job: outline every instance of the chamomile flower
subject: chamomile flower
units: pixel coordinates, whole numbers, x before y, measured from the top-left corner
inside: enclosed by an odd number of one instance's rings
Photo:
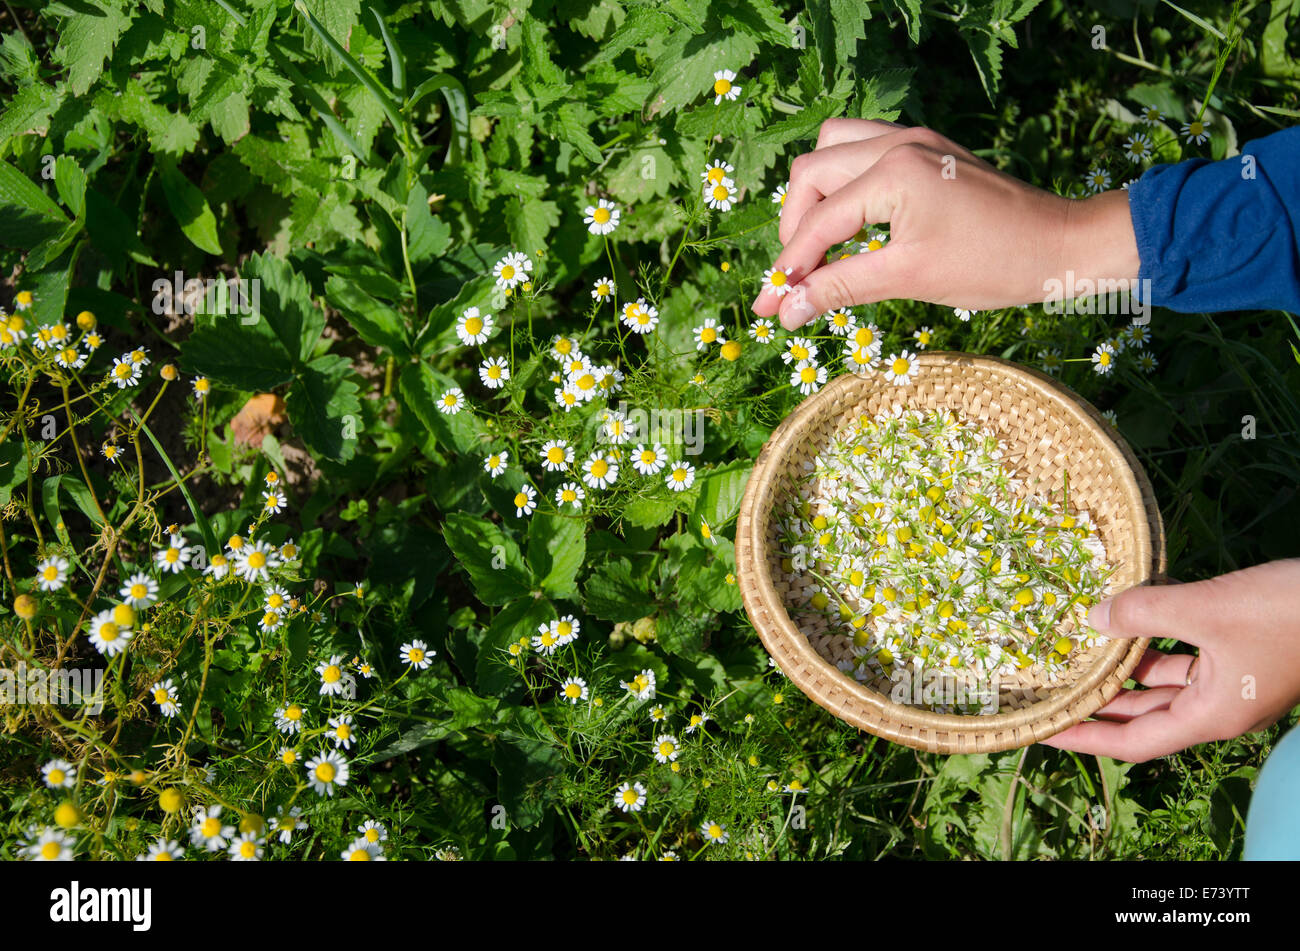
[[[876,355],[872,349],[849,342],[846,346],[843,357],[844,365],[853,372],[860,375],[864,375],[873,369]]]
[[[976,309],[954,308],[953,311],[954,315],[960,320],[964,322],[968,322],[974,314],[978,313]]]
[[[1148,126],[1152,126],[1162,121],[1166,118],[1160,109],[1154,106],[1146,106],[1142,111],[1140,117],[1140,121]]]
[[[287,506],[287,499],[284,493],[280,489],[276,488],[269,491],[263,492],[264,502],[264,510],[272,514],[277,514],[284,510]]]
[[[707,843],[720,845],[726,843],[729,838],[729,834],[722,824],[705,819],[700,828],[700,833],[702,837]]]
[[[228,848],[228,855],[232,861],[257,861],[261,859],[263,854],[263,847],[261,837],[255,832],[243,832],[237,838],[233,839]]]
[[[536,490],[529,483],[523,483],[513,498],[512,502],[516,509],[516,517],[525,517],[531,515],[536,508]]]
[[[192,382],[192,394],[194,398],[202,401],[208,396],[211,390],[211,384],[207,377],[196,377]]]
[[[892,355],[885,362],[884,370],[887,380],[896,385],[903,385],[909,383],[916,372],[918,365],[910,351],[904,350],[899,354]]]
[[[557,506],[569,505],[576,510],[580,510],[585,496],[585,490],[576,482],[566,482],[556,491],[555,498]]]
[[[1135,133],[1123,142],[1124,155],[1133,162],[1139,164],[1150,159],[1153,153],[1151,139],[1144,133]]]
[[[177,573],[185,568],[192,554],[184,545],[184,539],[179,535],[171,534],[167,547],[155,553],[155,562],[161,572]]]
[[[319,795],[332,797],[336,789],[347,785],[349,774],[348,762],[336,751],[332,750],[323,752],[305,763],[305,768],[309,782],[315,792]]]
[[[214,805],[207,808],[195,806],[191,827],[191,841],[194,846],[203,846],[209,853],[224,850],[235,834],[235,826],[222,823],[221,816],[223,809],[222,805]]]
[[[818,347],[806,338],[797,336],[788,339],[785,351],[781,355],[782,361],[787,365],[816,360],[818,353]]]
[[[657,763],[666,764],[675,761],[679,755],[680,745],[676,737],[668,734],[660,734],[652,744],[652,751]]]
[[[111,658],[125,650],[132,636],[129,626],[120,624],[114,618],[114,611],[112,609],[99,612],[89,623],[88,636],[93,646],[103,655]]]
[[[602,426],[602,434],[606,440],[615,445],[623,445],[636,435],[636,424],[629,423],[625,414],[617,411],[607,411],[604,416],[604,422]]]
[[[281,560],[275,547],[260,541],[245,543],[238,549],[235,560],[235,574],[249,583],[268,580],[270,570],[280,567]]]
[[[1156,367],[1158,362],[1156,357],[1150,351],[1144,350],[1136,355],[1134,359],[1136,364],[1141,371],[1145,373],[1151,373]]]
[[[330,729],[326,731],[326,736],[334,742],[336,748],[350,749],[355,740],[355,731],[353,725],[353,716],[346,714],[342,714],[338,716],[329,718],[328,723]]]
[[[72,788],[76,785],[76,770],[72,763],[65,760],[56,758],[46,763],[41,769],[42,778],[46,786],[51,789]]]
[[[37,564],[37,580],[38,586],[42,591],[51,592],[61,589],[66,582],[69,563],[66,559],[58,556],[50,556]]]
[[[616,229],[620,220],[620,211],[614,203],[602,198],[595,206],[587,206],[584,210],[584,217],[583,221],[588,227],[589,233],[597,235],[608,235]]]
[[[302,808],[298,806],[292,806],[287,812],[282,804],[277,810],[277,814],[272,821],[272,830],[278,837],[280,842],[286,844],[290,842],[294,833],[301,829],[306,829],[306,822],[301,819],[302,813]]]
[[[826,314],[828,331],[835,336],[848,336],[856,327],[856,317],[846,308],[839,308]]]
[[[345,861],[386,861],[382,848],[379,844],[370,841],[364,837],[357,837],[340,854],[341,859]]]
[[[1063,364],[1061,349],[1057,348],[1051,349],[1044,349],[1039,352],[1039,358],[1045,370],[1050,373],[1060,369]]]
[[[634,302],[629,302],[623,305],[621,320],[631,331],[642,335],[652,332],[657,326],[659,319],[658,310],[641,298]]]
[[[508,468],[508,452],[502,450],[490,454],[485,458],[484,465],[484,469],[490,476],[495,477],[503,473]]]
[[[110,378],[121,390],[138,384],[142,375],[142,367],[131,362],[128,354],[123,356],[115,358],[113,366],[110,371]]]
[[[55,358],[57,363],[62,367],[70,369],[76,369],[80,368],[84,365],[86,358],[76,347],[70,346],[65,346],[57,349]]]
[[[606,455],[598,450],[589,456],[582,466],[582,480],[589,488],[598,489],[605,489],[616,482],[618,474],[618,463],[612,455]]]
[[[688,725],[683,732],[690,734],[703,727],[703,725],[710,721],[711,717],[707,713],[691,714]]]
[[[119,462],[121,454],[120,449],[113,443],[106,442],[101,447],[101,453],[105,459],[115,463]]]
[[[532,636],[530,643],[533,649],[544,656],[553,655],[562,645],[561,639],[553,624],[543,623],[538,626],[538,634]]]
[[[388,841],[389,836],[388,829],[381,823],[372,819],[368,819],[357,827],[358,835],[369,843],[377,844]]]
[[[179,713],[178,692],[173,680],[169,678],[165,681],[155,682],[151,688],[151,698],[164,716],[169,718],[175,716]]]
[[[924,326],[913,332],[913,337],[918,350],[922,350],[929,346],[932,341],[932,329],[928,326]]]
[[[765,271],[763,277],[763,290],[773,291],[778,297],[783,296],[791,290],[790,279],[790,269],[772,267]]]
[[[301,732],[304,712],[301,706],[295,703],[290,703],[278,708],[275,712],[277,730],[288,735],[292,735]]]
[[[694,328],[693,332],[696,342],[697,351],[703,351],[713,344],[722,344],[726,342],[725,338],[719,327],[718,322],[712,318],[706,318],[701,326]]]
[[[788,187],[788,182],[777,187],[771,194],[770,198],[771,202],[783,206],[787,195]]]
[[[632,454],[632,464],[634,469],[643,476],[650,476],[658,474],[667,463],[667,453],[665,448],[658,444],[648,447],[638,443]]]
[[[737,77],[735,73],[728,69],[714,71],[713,92],[715,96],[715,105],[719,105],[725,99],[732,101],[736,100],[742,90],[741,86],[735,85],[734,81]]]
[[[1195,119],[1188,122],[1183,122],[1180,133],[1188,143],[1202,144],[1209,138],[1209,134],[1207,130],[1204,122],[1199,119]]]
[[[812,360],[804,360],[797,363],[790,376],[790,385],[805,395],[817,392],[827,379],[826,369]]]
[[[730,211],[738,199],[738,193],[734,182],[730,179],[724,179],[718,182],[705,184],[702,191],[702,198],[710,208],[724,212]]]
[[[623,682],[623,686],[638,702],[654,698],[656,690],[656,677],[653,669],[642,669],[631,681]]]
[[[130,351],[125,356],[132,364],[141,368],[150,364],[151,362],[147,355],[148,351],[145,349],[138,348]]]
[[[439,411],[445,415],[454,416],[464,408],[465,398],[463,391],[458,387],[452,387],[444,392],[439,398],[437,404]]]
[[[137,861],[178,861],[183,859],[183,849],[177,841],[167,839],[161,836],[149,845],[147,853],[137,857]]]
[[[22,849],[23,854],[33,861],[73,861],[76,839],[63,830],[51,826],[46,828],[37,836],[32,829],[33,840]]]
[[[665,476],[665,484],[673,491],[684,491],[693,485],[695,477],[695,467],[683,461],[676,461],[669,466]]]
[[[508,362],[505,357],[494,357],[485,359],[478,369],[480,379],[484,386],[494,390],[503,387],[506,381],[510,380],[510,372]]]
[[[328,661],[324,661],[316,666],[315,671],[320,680],[320,695],[342,696],[346,690],[348,678],[343,667],[343,659],[341,655],[332,655]]]
[[[603,277],[594,282],[591,292],[593,300],[613,299],[615,288],[614,280],[608,277]]]
[[[1111,184],[1111,177],[1109,173],[1103,169],[1093,166],[1086,175],[1084,179],[1084,184],[1089,193],[1095,194],[1107,190]]]
[[[533,263],[527,256],[520,252],[512,252],[497,262],[493,269],[493,274],[496,278],[496,282],[498,286],[511,289],[526,280],[528,274],[533,270]]]
[[[622,812],[639,812],[644,806],[647,800],[646,789],[640,782],[624,782],[616,791],[614,797],[615,804]]]
[[[1091,360],[1094,371],[1100,375],[1109,374],[1113,368],[1115,355],[1115,348],[1109,343],[1104,342],[1099,345],[1092,355]]]
[[[562,471],[574,461],[574,452],[572,446],[564,440],[548,440],[540,449],[542,466],[548,471]]]
[[[734,167],[725,161],[718,160],[709,162],[701,175],[701,180],[704,185],[718,183],[730,178],[734,171]]]
[[[772,343],[776,339],[775,328],[771,320],[764,318],[755,321],[749,328],[749,336],[758,343],[763,344],[767,344]]]
[[[583,393],[570,383],[554,390],[555,403],[567,412],[572,410],[586,402]]]
[[[1118,428],[1118,418],[1116,412],[1112,409],[1101,411],[1101,416],[1114,427]]]
[[[431,650],[424,641],[416,639],[401,645],[399,652],[401,660],[415,669],[422,670],[427,669],[431,664],[432,657],[436,655],[436,651]]]
[[[563,682],[560,687],[559,696],[574,705],[581,701],[587,700],[589,696],[589,690],[586,681],[577,677],[570,677]]]
[[[867,253],[879,250],[884,247],[889,238],[888,234],[881,232],[876,232],[871,234],[867,241],[860,243],[859,248],[859,253]]]
[[[137,610],[144,610],[156,602],[159,590],[158,583],[145,573],[135,573],[126,579],[119,591],[119,596]]]

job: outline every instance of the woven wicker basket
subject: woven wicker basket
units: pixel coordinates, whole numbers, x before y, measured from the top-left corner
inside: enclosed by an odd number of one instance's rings
[[[1030,745],[1085,719],[1115,696],[1140,659],[1148,640],[1113,639],[1077,653],[1064,675],[1051,684],[1028,672],[1002,689],[998,712],[981,715],[944,714],[898,702],[840,672],[833,664],[849,655],[850,639],[834,631],[800,631],[786,609],[789,587],[779,570],[774,512],[790,491],[791,481],[839,430],[865,415],[895,409],[949,408],[997,435],[1006,447],[1006,464],[1025,480],[1025,490],[1059,498],[1068,471],[1070,508],[1091,513],[1115,571],[1109,580],[1110,594],[1165,576],[1165,548],[1162,522],[1151,486],[1132,450],[1092,406],[1045,374],[999,359],[951,352],[922,353],[913,382],[897,387],[877,375],[841,376],[801,404],[772,434],[759,457],[744,494],[736,531],[738,578],[746,611],[769,654],[795,685],[826,710],[865,731],[917,749],[947,753],[992,752]]]

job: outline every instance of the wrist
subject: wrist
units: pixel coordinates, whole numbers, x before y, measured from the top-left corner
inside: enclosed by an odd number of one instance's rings
[[[1060,269],[1064,278],[1071,270],[1076,280],[1137,282],[1141,264],[1126,190],[1113,190],[1081,200],[1071,201],[1067,216]]]

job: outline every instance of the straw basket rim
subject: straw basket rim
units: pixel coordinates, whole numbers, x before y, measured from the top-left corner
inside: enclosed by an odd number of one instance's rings
[[[738,517],[735,543],[737,575],[744,607],[765,648],[783,672],[808,697],[839,718],[867,732],[916,749],[946,753],[994,752],[1026,746],[1044,739],[1088,718],[1116,695],[1143,655],[1149,639],[1114,639],[1090,649],[1101,653],[1077,680],[1020,709],[979,716],[946,714],[898,703],[838,671],[797,628],[773,582],[767,554],[767,535],[778,483],[786,476],[788,458],[806,430],[834,417],[846,393],[870,394],[881,389],[905,405],[924,406],[925,402],[907,402],[926,375],[983,372],[1001,393],[1015,391],[1019,397],[1049,403],[1096,446],[1116,483],[1115,497],[1131,518],[1135,555],[1125,573],[1139,577],[1111,594],[1139,584],[1164,582],[1166,554],[1163,525],[1151,483],[1132,449],[1094,406],[1053,378],[1037,370],[996,357],[946,351],[928,351],[917,356],[917,378],[898,388],[874,376],[842,375],[802,402],[772,433],[760,453],[747,483]],[[837,414],[847,422],[850,413],[840,410]]]

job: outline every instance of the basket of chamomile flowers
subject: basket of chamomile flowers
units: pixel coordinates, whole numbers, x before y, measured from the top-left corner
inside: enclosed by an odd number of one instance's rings
[[[804,401],[771,435],[746,486],[736,530],[737,573],[746,612],[775,664],[810,698],[846,722],[892,741],[932,752],[991,752],[1030,745],[1091,716],[1120,690],[1146,648],[1146,639],[1109,639],[1087,626],[1087,608],[1130,587],[1164,579],[1164,530],[1149,480],[1128,445],[1094,407],[1045,374],[997,358],[934,351],[917,357],[914,371],[901,383],[882,374],[841,376]]]

